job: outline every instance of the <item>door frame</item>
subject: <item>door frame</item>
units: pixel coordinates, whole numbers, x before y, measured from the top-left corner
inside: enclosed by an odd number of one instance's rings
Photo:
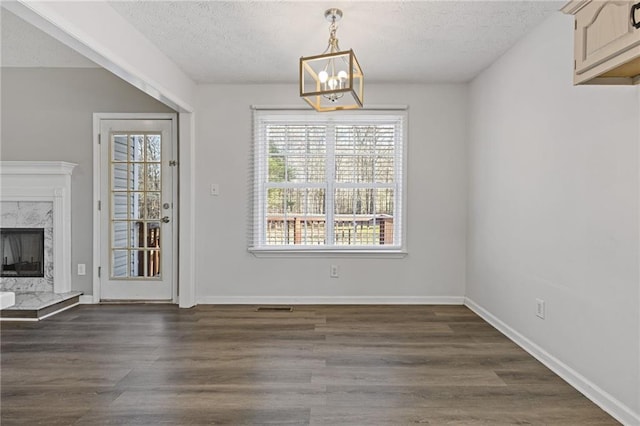
[[[101,200],[101,170],[103,166],[101,155],[100,134],[101,120],[170,120],[172,125],[171,130],[172,144],[172,160],[177,162],[179,149],[178,136],[178,115],[174,113],[93,113],[93,120],[93,230],[93,303],[99,303],[101,299],[101,285],[99,271],[101,264],[101,246],[102,242],[101,229],[101,215],[103,210],[99,208]],[[173,247],[171,286],[172,290],[172,303],[179,303],[178,294],[179,234],[179,222],[175,219],[173,223],[172,241]],[[173,213],[174,218],[180,218],[180,206],[178,189],[180,172],[176,170],[172,173]],[[106,201],[102,204],[106,206]]]

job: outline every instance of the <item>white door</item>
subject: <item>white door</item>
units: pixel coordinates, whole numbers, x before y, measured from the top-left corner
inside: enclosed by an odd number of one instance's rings
[[[101,172],[100,177],[101,194],[100,199],[100,300],[162,300],[171,301],[175,299],[173,278],[174,232],[173,196],[174,192],[173,171],[173,125],[171,119],[145,120],[104,120],[100,121]]]

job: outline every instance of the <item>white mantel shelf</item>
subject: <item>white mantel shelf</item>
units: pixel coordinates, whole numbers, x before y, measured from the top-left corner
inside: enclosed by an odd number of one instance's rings
[[[71,291],[71,175],[74,168],[78,164],[62,161],[0,161],[0,202],[42,201],[53,203],[53,276],[54,293],[65,293]]]
[[[78,164],[61,161],[0,161],[0,175],[71,175],[74,168]]]

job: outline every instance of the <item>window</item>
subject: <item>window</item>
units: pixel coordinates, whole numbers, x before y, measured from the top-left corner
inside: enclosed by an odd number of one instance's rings
[[[321,114],[302,111],[279,111],[257,110],[254,117],[254,134],[252,218],[250,242],[250,250],[323,251],[400,251],[403,246],[403,190],[404,112]]]

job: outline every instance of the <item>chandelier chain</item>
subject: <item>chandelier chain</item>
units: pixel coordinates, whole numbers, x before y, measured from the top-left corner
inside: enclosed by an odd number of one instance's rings
[[[330,37],[328,41],[328,45],[326,49],[323,53],[331,52],[331,53],[339,51],[338,38],[337,40],[336,34],[338,26],[337,27],[335,15],[329,27]]]

